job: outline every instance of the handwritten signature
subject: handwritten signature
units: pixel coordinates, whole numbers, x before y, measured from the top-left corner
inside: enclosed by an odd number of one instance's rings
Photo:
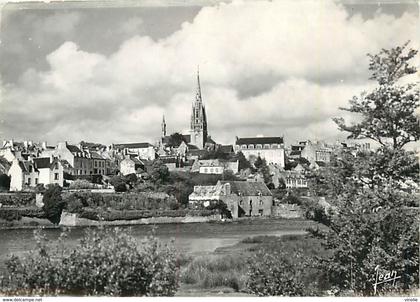
[[[393,283],[393,286],[395,286],[396,279],[397,280],[401,278],[402,277],[397,275],[397,271],[391,270],[393,271],[389,271],[383,270],[381,273],[379,270],[379,266],[378,264],[375,268],[376,274],[375,279],[375,283],[373,283],[374,291],[375,296],[377,291],[377,286],[380,284],[391,282]]]

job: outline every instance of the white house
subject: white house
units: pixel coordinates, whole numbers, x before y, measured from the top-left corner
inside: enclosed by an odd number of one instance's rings
[[[248,160],[252,157],[256,158],[259,157],[266,160],[267,164],[277,164],[283,169],[285,165],[285,159],[284,142],[283,137],[252,137],[250,138],[237,138],[235,144],[234,148],[236,153],[242,152]]]
[[[128,157],[126,158],[120,162],[120,171],[122,175],[137,174],[139,174],[143,172],[142,167],[144,167],[144,163],[143,163],[139,160],[136,158],[132,158]]]
[[[125,155],[133,155],[137,156],[142,159],[150,160],[154,160],[156,157],[156,152],[153,146],[149,143],[145,142],[146,143],[136,143],[116,144],[112,145],[113,149],[115,149],[121,152]]]
[[[25,189],[25,187],[35,187],[39,184],[47,185],[50,184],[57,184],[63,187],[64,177],[64,169],[62,163],[56,158],[48,157],[46,158],[42,158],[30,159],[26,161],[17,159],[13,160],[12,164],[9,170],[8,174],[11,178],[10,187],[10,191],[21,191]]]

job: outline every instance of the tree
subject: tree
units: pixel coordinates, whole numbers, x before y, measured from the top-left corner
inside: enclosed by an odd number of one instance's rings
[[[252,167],[250,163],[246,158],[242,152],[238,152],[236,156],[236,157],[238,161],[238,167],[239,171],[244,170]]]
[[[169,140],[167,144],[167,146],[172,147],[177,147],[183,142],[185,142],[185,139],[183,135],[177,132],[175,133],[174,133],[169,136]]]
[[[152,180],[155,184],[160,184],[165,183],[168,179],[170,174],[169,171],[168,167],[159,159],[158,159],[153,162],[149,175],[150,173]]]
[[[43,197],[43,204],[44,202],[43,210],[47,219],[49,219],[52,223],[57,224],[60,222],[61,216],[62,211],[65,205],[63,201],[61,195],[62,189],[59,185],[56,184],[52,185],[48,185]]]
[[[0,190],[9,190],[10,186],[10,177],[8,175],[4,174],[0,174]]]
[[[116,175],[112,177],[111,176],[110,183],[114,188],[116,192],[123,192],[127,191],[127,185],[124,177],[119,175]]]
[[[358,123],[350,126],[346,125],[343,118],[337,118],[333,120],[338,124],[340,130],[350,132],[349,138],[369,138],[378,142],[383,146],[387,145],[387,139],[391,140],[393,149],[401,148],[409,142],[420,140],[420,125],[415,115],[415,111],[419,104],[419,91],[416,84],[411,83],[398,85],[398,81],[407,75],[414,74],[416,70],[415,66],[410,66],[410,61],[417,55],[417,50],[411,49],[405,54],[408,42],[402,46],[394,48],[390,50],[383,49],[379,54],[373,55],[369,55],[370,59],[370,64],[369,68],[372,72],[372,79],[377,81],[379,86],[370,93],[363,92],[360,97],[355,96],[350,102],[350,107],[341,109],[361,115],[363,119]]]
[[[371,92],[354,98],[350,102],[351,107],[342,109],[360,114],[363,121],[351,126],[346,125],[341,118],[335,120],[341,130],[348,131],[351,138],[370,138],[380,143],[381,147],[373,152],[361,152],[355,155],[345,151],[338,153],[327,168],[315,175],[311,182],[315,192],[324,196],[331,205],[330,209],[317,218],[329,227],[326,233],[318,230],[313,233],[323,239],[324,246],[332,251],[332,256],[323,263],[333,286],[340,291],[347,290],[359,291],[365,295],[373,294],[373,283],[377,266],[383,271],[396,271],[401,277],[396,284],[401,290],[408,290],[418,287],[419,277],[419,240],[418,219],[416,211],[406,207],[414,203],[416,197],[404,189],[409,180],[418,181],[419,169],[415,155],[403,149],[406,144],[419,138],[419,126],[414,113],[419,106],[418,91],[415,84],[400,85],[399,80],[405,76],[417,71],[409,62],[418,52],[410,49],[405,55],[407,44],[390,50],[382,50],[378,55],[369,55],[372,79],[377,80],[379,86]]]

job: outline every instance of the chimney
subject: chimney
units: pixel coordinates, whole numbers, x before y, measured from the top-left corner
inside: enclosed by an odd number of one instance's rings
[[[67,141],[63,142],[59,142],[57,146],[57,149],[65,149],[67,146]]]
[[[42,149],[45,150],[47,149],[47,142],[45,141],[43,142],[42,143]]]
[[[25,140],[23,143],[26,150],[28,147],[28,141]]]
[[[9,144],[12,149],[13,147],[13,142],[14,144],[13,139],[11,139],[10,141],[9,139]]]

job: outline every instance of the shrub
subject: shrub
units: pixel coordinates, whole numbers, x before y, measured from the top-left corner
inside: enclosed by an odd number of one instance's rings
[[[144,239],[140,248],[138,248],[135,239],[117,228],[107,230],[101,229],[97,230],[89,229],[74,250],[68,250],[62,247],[67,233],[62,234],[55,246],[47,241],[41,233],[36,233],[37,249],[25,257],[12,256],[6,263],[8,275],[3,280],[4,285],[1,291],[7,294],[18,295],[91,295],[130,296],[173,296],[178,286],[176,279],[177,268],[174,250],[171,245],[163,245],[153,236]]]
[[[115,176],[113,176],[110,180],[111,185],[113,186],[116,192],[123,192],[127,191],[127,185],[125,180],[124,177],[117,175]]]
[[[52,223],[57,224],[59,223],[61,218],[61,214],[65,204],[62,200],[61,193],[62,189],[59,185],[55,184],[56,185],[48,185],[43,197],[43,202],[44,204],[43,209],[45,213],[46,218],[48,218]]]
[[[71,189],[92,189],[96,187],[92,184],[92,183],[87,180],[83,179],[77,179],[71,183],[69,187]]]
[[[300,258],[300,254],[291,255],[284,252],[275,252],[267,253],[260,251],[248,260],[248,272],[249,278],[247,282],[247,287],[250,292],[259,296],[301,296],[305,295],[305,287],[303,281],[302,274],[306,268],[299,262],[303,259],[298,259],[298,261],[291,261],[291,258]]]
[[[9,190],[10,188],[10,180],[11,180],[9,176],[5,174],[0,174],[0,190]]]

